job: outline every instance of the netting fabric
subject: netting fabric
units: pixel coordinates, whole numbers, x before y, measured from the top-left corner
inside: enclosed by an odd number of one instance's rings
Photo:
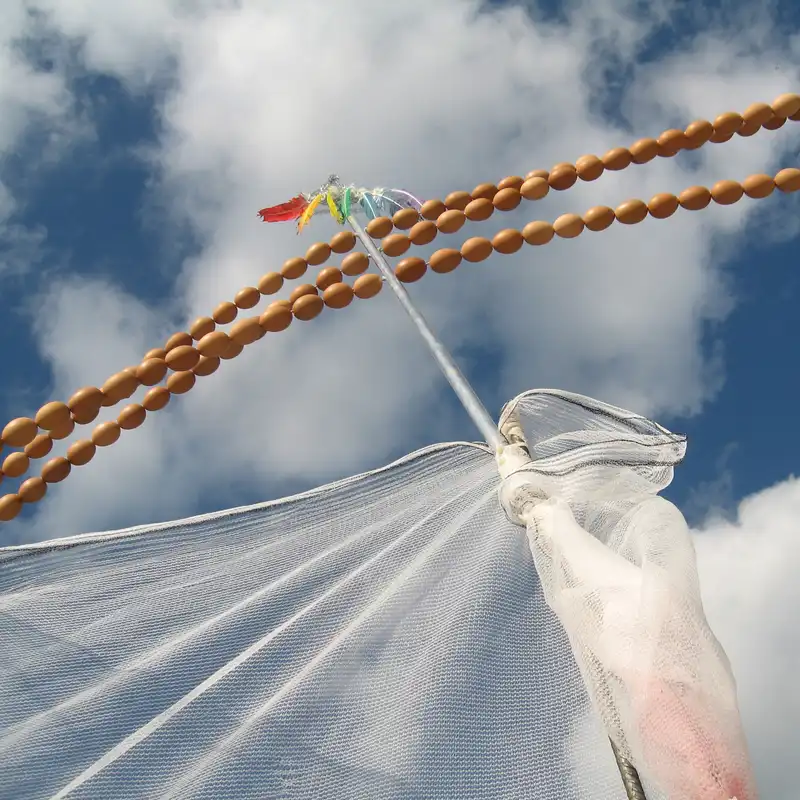
[[[284,500],[171,523],[0,549],[0,799],[283,798],[622,800],[626,797],[607,737],[612,738],[643,772],[650,800],[730,800],[722,794],[673,791],[675,773],[747,776],[730,672],[701,615],[691,550],[681,516],[656,495],[682,453],[683,441],[641,419],[563,392],[534,392],[521,396],[505,410],[504,425],[522,430],[533,460],[524,469],[538,501],[524,504],[528,529],[516,525],[497,495],[502,484],[493,452],[483,445],[457,443],[426,448],[385,468]],[[744,782],[737,800],[752,800],[750,785]],[[728,723],[709,734],[711,720]]]

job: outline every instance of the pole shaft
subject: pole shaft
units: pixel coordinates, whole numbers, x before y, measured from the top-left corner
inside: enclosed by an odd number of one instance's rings
[[[391,267],[382,253],[356,219],[351,215],[346,219],[356,235],[363,245],[404,309],[410,317],[427,345],[440,368],[472,420],[489,445],[498,450],[505,444],[492,418],[458,367],[445,347],[438,339],[414,304],[405,288],[395,275]]]

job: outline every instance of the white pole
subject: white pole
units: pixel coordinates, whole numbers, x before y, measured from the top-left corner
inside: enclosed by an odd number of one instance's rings
[[[383,254],[352,214],[347,217],[347,221],[365,248],[403,307],[410,317],[428,346],[437,363],[470,417],[488,444],[496,450],[502,449],[506,444],[488,412],[460,370],[445,347],[436,337],[421,314],[414,305],[408,293],[393,271]]]

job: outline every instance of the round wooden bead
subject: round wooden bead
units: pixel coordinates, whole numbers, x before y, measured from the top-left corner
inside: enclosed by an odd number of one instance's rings
[[[173,394],[182,394],[187,392],[195,385],[196,379],[195,375],[190,371],[185,371],[181,372],[175,372],[169,375],[165,384],[167,389]]]
[[[794,168],[788,168],[782,170],[775,176],[774,181],[777,188],[784,193],[794,192],[800,190],[800,169]]]
[[[289,296],[289,306],[293,305],[295,301],[304,296],[309,295],[318,295],[318,290],[313,284],[304,284],[296,287]]]
[[[337,267],[326,267],[318,273],[315,284],[319,290],[324,292],[327,288],[335,284],[342,282],[343,274]]]
[[[553,238],[555,232],[552,224],[544,221],[531,221],[523,228],[522,233],[523,237],[527,244],[535,246],[543,245],[549,243]]]
[[[12,478],[16,478],[21,476],[29,469],[30,463],[29,457],[23,452],[13,452],[6,457],[2,464],[2,474],[7,477]]]
[[[492,238],[492,246],[495,251],[504,255],[509,255],[518,252],[524,244],[524,240],[521,232],[515,229],[508,228],[500,231]]]
[[[456,191],[449,194],[445,199],[444,203],[447,209],[464,210],[469,202],[473,199],[469,193],[464,191]]]
[[[341,266],[341,270],[345,275],[352,276],[357,276],[362,274],[369,268],[369,258],[367,254],[363,252],[353,252],[346,256],[342,261]]]
[[[331,249],[329,244],[325,242],[318,242],[310,246],[306,253],[305,258],[306,263],[310,266],[319,266],[329,259],[331,255]]]
[[[414,257],[407,257],[398,262],[395,268],[395,274],[400,281],[404,283],[411,283],[420,280],[424,275],[427,270],[427,264],[422,258]]]
[[[530,201],[539,200],[546,196],[549,192],[550,187],[546,179],[539,176],[534,176],[526,180],[520,190],[521,196]]]
[[[601,159],[592,154],[587,154],[577,159],[575,166],[578,177],[583,181],[593,181],[599,178],[606,169]]]
[[[315,318],[320,314],[324,307],[324,303],[321,297],[316,294],[311,295],[305,295],[301,297],[292,304],[292,313],[294,317],[302,321],[309,321]]]
[[[259,291],[262,295],[272,295],[276,293],[283,287],[284,279],[282,275],[276,272],[269,272],[262,276],[258,282],[257,287]]]
[[[438,229],[433,221],[425,219],[418,222],[410,229],[408,235],[411,242],[416,246],[423,246],[432,242],[436,237],[438,233]]]
[[[71,418],[63,424],[50,430],[49,433],[50,437],[54,440],[61,440],[66,438],[74,431],[75,425],[75,421]]]
[[[61,427],[68,424],[71,419],[70,409],[65,403],[57,401],[51,401],[40,408],[35,417],[35,421],[39,427],[45,430],[50,430]]]
[[[661,134],[657,140],[659,147],[659,155],[669,157],[675,154],[682,149],[684,149],[689,142],[683,130],[677,129],[669,129]]]
[[[669,217],[675,213],[679,205],[677,196],[670,193],[659,193],[651,198],[647,205],[650,215],[657,219],[664,219]]]
[[[441,214],[445,212],[446,208],[445,204],[441,200],[433,199],[423,203],[421,207],[421,216],[426,220],[432,221],[437,219]]]
[[[218,357],[226,350],[229,345],[230,339],[226,331],[216,330],[204,336],[198,341],[196,350],[203,356],[210,357]]]
[[[715,134],[722,136],[732,135],[740,129],[744,121],[741,115],[735,112],[726,112],[716,117],[713,124]]]
[[[331,252],[339,254],[349,253],[354,247],[357,240],[355,235],[352,231],[344,230],[335,234],[330,241]]]
[[[482,183],[475,187],[470,194],[473,199],[485,199],[491,202],[498,191],[498,187],[494,184],[490,183]]]
[[[281,268],[280,273],[283,278],[293,280],[300,278],[307,270],[308,264],[304,258],[298,257],[294,257],[285,261]]]
[[[170,390],[163,386],[158,386],[148,390],[143,399],[142,405],[146,411],[154,412],[163,409],[169,402],[171,395]],[[206,359],[209,361],[219,364],[219,359]],[[197,374],[195,367],[194,374]]]
[[[483,197],[474,199],[466,206],[463,213],[465,217],[471,221],[484,221],[490,218],[494,212],[495,208],[492,202],[487,198]]]
[[[742,186],[738,182],[731,180],[722,180],[717,182],[712,186],[710,191],[712,199],[718,204],[723,205],[729,205],[737,202],[742,198],[744,191]]]
[[[201,353],[193,347],[185,345],[176,348],[168,352],[165,361],[169,369],[176,372],[190,370],[198,363]]]
[[[265,331],[275,333],[280,332],[288,328],[292,321],[293,317],[290,309],[284,305],[272,305],[259,317],[259,323]],[[222,352],[216,355],[222,355]]]
[[[238,310],[235,304],[228,301],[224,301],[217,306],[212,313],[213,320],[218,324],[228,324],[234,321],[238,314]]]
[[[760,127],[773,118],[775,114],[772,107],[762,102],[757,102],[748,106],[741,115],[745,123],[751,123],[756,124]]]
[[[763,127],[756,120],[745,120],[737,132],[737,135],[741,137],[749,137],[757,133]]]
[[[687,147],[693,149],[702,145],[709,141],[714,132],[713,124],[709,121],[700,119],[694,121],[687,126],[684,131],[687,143]]]
[[[231,340],[239,345],[246,346],[251,344],[261,339],[267,332],[260,326],[260,317],[254,316],[238,320],[231,328],[229,334]]]
[[[722,134],[715,131],[710,138],[708,142],[715,143],[723,143],[728,141],[732,139],[734,134]]]
[[[17,494],[6,494],[0,498],[0,521],[11,521],[20,513],[22,506],[22,502]]]
[[[701,210],[707,207],[711,200],[711,196],[710,192],[706,187],[698,186],[694,186],[686,189],[678,195],[678,200],[681,207],[691,211]]]
[[[531,171],[527,173],[525,177],[525,181],[535,178],[541,178],[547,181],[549,174],[548,170],[541,169],[537,169]]]
[[[48,434],[44,433],[36,436],[32,442],[25,446],[24,451],[25,455],[32,459],[39,459],[47,455],[52,450],[53,442],[52,438]]]
[[[785,117],[775,115],[768,121],[763,124],[763,129],[773,131],[778,129],[782,127],[786,124],[787,120]]]
[[[410,239],[404,234],[396,233],[383,238],[381,244],[381,248],[385,255],[392,257],[398,257],[407,252],[410,246]]]
[[[619,171],[628,167],[632,161],[632,157],[630,152],[627,148],[620,147],[610,150],[600,158],[606,170]]]
[[[153,386],[161,382],[166,374],[168,369],[166,360],[153,358],[142,362],[137,368],[136,373],[137,379],[142,386]]]
[[[204,377],[213,374],[220,366],[220,357],[213,357],[201,356],[201,358],[197,365],[191,371],[198,377]],[[143,403],[148,410],[155,410],[148,407],[143,400]],[[170,396],[167,392],[167,398]]]
[[[504,212],[510,211],[518,207],[522,200],[522,196],[520,192],[521,184],[520,187],[510,187],[501,188],[493,198],[492,203],[495,209]]]
[[[98,415],[103,403],[104,395],[98,387],[88,386],[80,389],[71,396],[67,402],[72,417],[74,421],[80,424],[87,424],[95,419]]]
[[[146,410],[144,406],[139,404],[129,404],[121,411],[117,418],[117,422],[121,429],[126,430],[131,430],[137,428],[142,425],[146,417]]]
[[[461,248],[461,253],[464,259],[469,262],[475,263],[486,260],[492,254],[493,250],[492,244],[489,239],[482,237],[472,237],[464,242]]]
[[[508,188],[519,190],[524,182],[524,178],[520,176],[509,176],[504,178],[497,184],[498,192],[502,191]]]
[[[132,395],[139,385],[139,382],[134,373],[133,375],[125,371],[122,371],[112,376],[105,382],[101,388],[103,394],[109,403],[112,405]]]
[[[235,358],[243,352],[244,346],[237,342],[230,340],[228,346],[223,354],[219,357],[224,360],[231,360]]]
[[[374,239],[381,239],[388,235],[393,229],[393,225],[392,220],[385,216],[373,219],[368,223],[365,230],[370,237]]]
[[[91,437],[92,443],[99,447],[103,447],[112,445],[120,438],[121,428],[117,421],[107,421],[96,426],[92,432]],[[146,397],[152,392],[160,390],[160,386],[159,388],[149,390],[145,396]]]
[[[143,361],[151,358],[155,358],[164,359],[166,355],[166,348],[153,348],[146,353],[143,358]]]
[[[326,306],[336,309],[340,309],[348,306],[352,302],[354,295],[353,289],[347,284],[343,282],[337,282],[326,287],[323,293],[322,298]]]
[[[623,224],[635,224],[641,222],[648,215],[648,209],[646,204],[642,201],[638,199],[632,199],[624,202],[615,208],[615,215],[618,221]]]
[[[66,456],[67,460],[74,466],[82,466],[90,462],[96,453],[96,446],[91,440],[78,440],[68,448]]]
[[[26,417],[20,417],[9,422],[3,429],[0,439],[1,443],[14,447],[23,447],[28,444],[35,438],[38,433],[38,426],[34,420]]]
[[[50,484],[61,482],[70,474],[72,466],[66,458],[60,457],[55,457],[46,462],[41,471],[41,476],[45,483]]]
[[[781,117],[788,118],[800,112],[800,95],[791,93],[786,93],[778,96],[770,105],[775,114]]]
[[[198,341],[207,334],[215,330],[216,324],[212,318],[206,316],[196,318],[189,328],[189,334],[194,341]]]
[[[192,337],[186,332],[176,332],[166,341],[164,348],[165,354],[176,347],[186,345],[191,345],[193,342]]]
[[[577,172],[575,166],[568,164],[555,166],[549,173],[548,183],[551,188],[558,191],[562,191],[570,188],[577,182]]]
[[[381,291],[383,282],[380,275],[372,273],[362,275],[356,279],[353,285],[354,295],[360,299],[369,299],[375,296]]]
[[[443,248],[433,253],[429,260],[429,266],[432,271],[439,274],[445,274],[453,271],[462,263],[463,257],[459,250],[450,248]]]
[[[260,300],[260,291],[255,287],[249,286],[243,288],[235,295],[234,302],[238,309],[249,309],[255,307]]]
[[[40,501],[45,495],[47,488],[45,481],[40,477],[31,477],[24,481],[20,486],[17,493],[21,501],[28,504]]]
[[[593,232],[598,232],[606,229],[617,219],[613,209],[607,206],[594,206],[587,211],[583,216],[583,220],[587,229]]]
[[[462,228],[466,221],[466,216],[463,210],[455,209],[451,209],[444,212],[436,221],[436,226],[439,231],[446,234],[451,234],[456,232]]]
[[[660,151],[660,147],[657,140],[650,138],[644,138],[638,140],[631,145],[629,149],[631,154],[633,163],[640,164],[648,163],[658,156]]]
[[[765,174],[756,174],[748,177],[742,183],[742,187],[744,192],[748,197],[756,199],[762,199],[772,194],[775,188],[775,183],[773,177]]]
[[[576,214],[569,213],[560,216],[553,222],[553,229],[556,235],[562,238],[574,238],[580,235],[585,228],[585,224],[582,218]]]
[[[398,211],[393,215],[392,220],[394,227],[400,230],[406,230],[412,227],[418,221],[420,216],[418,211],[413,208],[405,208]]]

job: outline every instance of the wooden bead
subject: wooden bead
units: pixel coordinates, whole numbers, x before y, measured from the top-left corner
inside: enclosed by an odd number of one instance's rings
[[[637,164],[644,164],[650,162],[660,154],[660,146],[657,140],[650,138],[644,138],[638,140],[630,146],[629,150],[631,154],[633,162]]]
[[[713,124],[715,134],[722,136],[732,135],[740,129],[743,123],[743,119],[741,115],[735,112],[726,112],[716,117]]]
[[[535,246],[543,245],[548,243],[553,239],[555,232],[552,224],[544,221],[531,221],[522,230],[523,237],[527,244]]]
[[[490,218],[494,212],[495,208],[491,200],[485,197],[472,200],[464,209],[464,216],[471,221],[484,221]]]
[[[74,431],[75,425],[75,421],[71,418],[61,425],[50,430],[49,433],[50,437],[54,440],[61,440],[66,438]]]
[[[606,170],[617,171],[622,170],[626,168],[631,164],[632,158],[630,151],[626,148],[619,147],[610,150],[602,156],[601,160]]]
[[[499,188],[495,184],[489,183],[482,183],[475,187],[471,193],[470,193],[473,200],[478,199],[484,199],[491,202],[497,193]]]
[[[651,198],[647,205],[650,215],[657,219],[664,219],[669,217],[675,213],[679,205],[677,196],[670,193],[659,193]]]
[[[794,192],[800,190],[800,169],[794,168],[788,168],[782,170],[775,176],[774,181],[777,188],[784,193]]]
[[[154,348],[146,352],[143,358],[143,361],[152,358],[157,358],[164,359],[166,355],[166,348]]]
[[[293,317],[290,309],[282,305],[273,305],[266,309],[259,319],[259,323],[265,331],[275,333],[280,332],[288,328],[292,321]],[[221,356],[221,353],[216,354]]]
[[[153,386],[161,382],[166,374],[168,369],[166,360],[153,358],[142,362],[137,368],[136,373],[137,379],[142,386]],[[174,349],[170,354],[175,353]]]
[[[259,317],[254,316],[238,320],[231,328],[229,334],[231,340],[243,346],[249,345],[263,338],[266,332],[261,326]]]
[[[103,400],[103,393],[98,387],[88,386],[80,389],[73,394],[66,403],[70,411],[73,419],[80,424],[87,424],[95,419],[99,413]]]
[[[775,115],[771,119],[764,123],[762,127],[766,130],[774,131],[782,127],[786,124],[787,120],[785,117]]]
[[[198,341],[207,334],[215,330],[216,324],[211,317],[203,316],[196,318],[189,328],[189,334],[194,341]]]
[[[527,200],[532,201],[539,200],[546,196],[549,192],[550,187],[546,179],[538,176],[535,176],[526,180],[520,190],[521,195]]]
[[[315,284],[319,290],[324,292],[329,286],[342,282],[343,275],[341,271],[334,267],[326,267],[318,273]]]
[[[210,357],[219,357],[227,348],[230,341],[228,334],[224,331],[216,330],[204,336],[198,341],[196,349],[201,356]]]
[[[294,257],[285,261],[280,270],[281,278],[292,280],[300,278],[307,270],[308,264],[304,258],[298,257]]]
[[[466,216],[463,210],[455,209],[451,209],[444,212],[436,221],[436,228],[441,232],[447,234],[451,234],[456,232],[462,228],[466,221]]]
[[[605,170],[602,160],[595,155],[591,154],[587,154],[577,159],[575,166],[578,177],[583,181],[592,181],[597,179],[602,175]]]
[[[678,200],[681,207],[689,211],[701,210],[707,207],[711,200],[711,196],[710,192],[706,187],[698,186],[693,186],[682,191],[678,196]]]
[[[770,105],[772,109],[777,116],[787,118],[792,116],[800,111],[800,95],[789,93],[779,95]]]
[[[132,395],[139,385],[139,381],[135,376],[123,371],[112,376],[103,384],[102,389],[103,394],[112,405]]]
[[[494,236],[491,243],[494,250],[499,253],[505,255],[509,255],[517,252],[523,247],[524,240],[521,232],[515,229],[509,228],[500,231]]]
[[[202,356],[199,362],[191,371],[198,377],[204,377],[213,374],[220,366],[220,357],[212,357]],[[148,410],[156,410],[154,409],[148,408],[143,400],[143,403]]]
[[[255,287],[250,286],[242,288],[235,296],[234,302],[238,309],[249,309],[255,307],[260,300],[261,296],[259,290]]]
[[[765,123],[772,119],[775,114],[772,107],[762,102],[757,102],[748,106],[741,115],[745,123],[751,123],[756,124],[760,127]]]
[[[710,191],[712,199],[718,204],[723,205],[729,205],[737,202],[743,197],[743,187],[738,182],[731,180],[722,180],[717,182],[712,186]]]
[[[551,188],[558,191],[562,191],[570,188],[577,182],[577,172],[575,166],[567,164],[557,166],[549,173],[548,183]]]
[[[166,353],[178,346],[189,345],[193,344],[193,339],[187,332],[175,332],[167,341],[164,347],[164,358]]]
[[[405,230],[409,229],[418,222],[420,216],[417,210],[412,208],[405,208],[398,211],[393,215],[392,220],[394,227],[401,230]]]
[[[40,428],[46,430],[50,430],[61,427],[68,424],[71,419],[70,409],[65,403],[57,401],[51,401],[40,408],[35,417],[35,421]]]
[[[408,235],[411,242],[416,246],[423,246],[428,244],[436,238],[438,231],[436,224],[432,221],[426,219],[418,222],[410,229]]]
[[[762,127],[756,120],[745,120],[737,132],[737,135],[741,137],[749,137],[756,134]]]
[[[11,521],[19,514],[22,508],[22,502],[17,494],[6,494],[0,498],[0,521]]]
[[[369,299],[375,296],[381,291],[383,282],[380,275],[372,273],[363,275],[357,278],[353,285],[354,295],[360,299]]]
[[[25,446],[24,453],[31,459],[39,459],[47,455],[52,450],[53,442],[52,438],[48,434],[44,433],[36,436],[32,442]]]
[[[715,131],[710,138],[708,142],[715,143],[724,143],[732,139],[734,134],[732,133],[723,134]]]
[[[195,374],[189,371],[170,373],[165,385],[171,394],[182,394],[187,392],[195,385],[196,379]],[[232,341],[229,346],[229,348],[233,343]]]
[[[283,276],[276,272],[268,272],[259,279],[257,286],[259,292],[263,295],[272,295],[277,293],[282,288],[284,281]]]
[[[292,304],[292,313],[294,317],[302,321],[309,321],[315,318],[320,314],[324,307],[324,303],[322,299],[319,295],[304,295]]]
[[[4,428],[0,437],[0,442],[6,445],[14,447],[23,447],[28,444],[35,438],[38,433],[38,426],[34,420],[26,417],[20,417],[9,422]]]
[[[146,411],[153,412],[163,409],[169,402],[171,395],[170,390],[163,386],[158,386],[148,390],[143,399],[142,405]],[[211,361],[219,365],[219,359],[205,359]],[[192,372],[197,375],[196,369]]]
[[[24,481],[20,486],[17,493],[21,501],[28,504],[40,501],[45,495],[47,490],[47,486],[44,480],[40,477],[31,477]]]
[[[329,307],[335,309],[340,309],[349,306],[353,299],[354,295],[353,289],[347,284],[343,282],[339,282],[330,285],[325,288],[322,297],[324,304]]]
[[[506,189],[516,189],[518,192],[524,182],[524,178],[520,176],[507,176],[497,183],[498,192],[504,191]]]
[[[549,170],[540,169],[536,169],[531,171],[527,173],[525,177],[525,181],[535,178],[541,178],[547,182],[549,175]]]
[[[445,274],[453,271],[462,263],[463,257],[459,250],[450,248],[443,248],[433,253],[429,260],[428,265],[433,272],[440,274]]]
[[[46,462],[41,471],[41,477],[45,483],[50,484],[58,483],[64,480],[70,474],[72,466],[66,458],[62,457],[55,457]]]
[[[218,324],[228,324],[234,321],[238,314],[238,310],[235,304],[228,301],[224,301],[215,308],[212,314],[213,320]]]
[[[304,284],[303,285],[297,286],[291,293],[288,300],[290,307],[301,297],[308,295],[318,295],[318,290],[313,284]]]
[[[235,358],[243,352],[244,346],[237,342],[231,340],[228,345],[224,353],[219,357],[223,360],[231,360]]]
[[[612,208],[605,206],[594,206],[587,211],[583,216],[584,223],[587,229],[593,232],[598,232],[607,229],[616,219],[614,211]]]
[[[689,142],[683,130],[677,129],[670,129],[665,131],[658,137],[657,141],[659,148],[659,155],[668,157],[674,155],[682,149],[684,149]]]
[[[414,257],[408,257],[401,260],[396,266],[394,272],[398,279],[404,283],[411,283],[419,280],[423,277],[427,270],[427,264],[422,258]]]
[[[585,227],[585,223],[579,215],[571,213],[567,213],[558,217],[553,224],[553,229],[556,235],[562,238],[568,239],[577,237],[582,233]]]
[[[350,276],[355,276],[363,274],[369,268],[369,258],[367,254],[362,252],[353,252],[348,255],[342,260],[341,267],[343,274]]]
[[[91,437],[92,443],[99,447],[103,447],[112,445],[120,438],[121,430],[120,425],[115,421],[107,421],[96,426],[92,432]],[[152,392],[164,390],[160,387],[148,391],[145,396],[146,397]]]
[[[393,229],[393,225],[392,220],[384,216],[370,220],[366,227],[366,231],[369,236],[374,239],[381,239],[390,234]]]
[[[137,428],[142,425],[146,417],[146,410],[144,406],[140,404],[129,404],[121,411],[117,418],[117,422],[122,430],[131,430]]]
[[[331,255],[331,249],[329,244],[325,242],[318,242],[310,246],[306,253],[305,258],[306,263],[310,266],[319,266],[329,259]]]
[[[758,199],[762,199],[772,194],[775,188],[775,182],[772,176],[764,174],[756,174],[748,177],[742,183],[744,194],[751,198]]]
[[[13,452],[6,457],[2,464],[2,474],[7,477],[12,478],[16,478],[21,476],[29,469],[30,463],[29,457],[23,452]]]
[[[193,368],[199,360],[201,354],[193,347],[186,345],[175,348],[168,352],[165,361],[169,369],[176,372],[189,370]]]
[[[615,208],[615,216],[618,221],[623,224],[635,224],[641,222],[648,215],[648,209],[646,204],[642,201],[638,199],[632,199],[624,202]]]
[[[708,120],[699,119],[692,122],[685,128],[684,132],[689,148],[693,149],[702,145],[709,141],[714,132],[714,125]]]
[[[381,248],[385,255],[392,257],[399,257],[408,251],[411,243],[407,235],[396,233],[383,238],[381,244]]]
[[[483,237],[472,237],[464,242],[461,248],[461,253],[465,261],[473,263],[483,261],[490,257],[493,252],[492,242],[488,239]]]
[[[468,204],[473,199],[470,194],[464,191],[456,191],[449,194],[445,199],[444,203],[447,209],[464,210]]]
[[[335,234],[332,238],[329,244],[330,248],[333,253],[341,254],[348,253],[354,248],[357,240],[355,235],[352,231],[344,230]]]
[[[96,453],[96,446],[91,440],[79,440],[71,445],[67,451],[66,457],[72,466],[82,466],[90,462]]]
[[[432,221],[437,219],[441,214],[445,212],[446,208],[445,204],[440,200],[436,199],[432,199],[423,203],[421,207],[421,216],[426,220]]]
[[[492,203],[495,209],[505,212],[510,211],[518,207],[523,199],[518,187],[509,187],[501,188],[493,198]]]

